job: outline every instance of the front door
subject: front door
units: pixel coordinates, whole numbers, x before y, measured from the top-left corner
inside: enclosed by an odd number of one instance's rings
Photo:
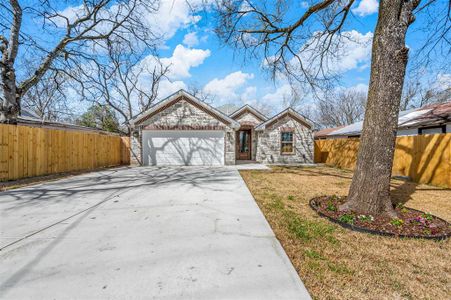
[[[237,131],[237,153],[236,158],[239,160],[250,160],[251,158],[251,130],[241,130]]]

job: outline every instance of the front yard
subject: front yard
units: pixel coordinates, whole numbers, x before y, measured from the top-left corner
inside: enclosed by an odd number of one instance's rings
[[[449,262],[451,250],[450,240],[439,242],[428,240],[400,239],[359,233],[344,229],[318,216],[309,206],[308,201],[314,197],[324,195],[346,195],[351,181],[352,172],[326,167],[305,168],[295,167],[274,167],[269,171],[241,171],[242,176],[303,281],[313,298],[318,299],[448,299],[451,292],[451,266]],[[392,180],[392,193],[395,201],[405,203],[405,206],[428,212],[451,222],[451,190],[397,180]]]

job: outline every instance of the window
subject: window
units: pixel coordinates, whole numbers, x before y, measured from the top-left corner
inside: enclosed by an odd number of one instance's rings
[[[446,133],[446,125],[442,125],[444,126],[433,126],[429,127],[421,128],[418,129],[418,133],[421,135],[428,134],[437,134]]]
[[[293,136],[293,131],[285,131],[281,132],[281,153],[284,154],[290,154],[294,153]]]

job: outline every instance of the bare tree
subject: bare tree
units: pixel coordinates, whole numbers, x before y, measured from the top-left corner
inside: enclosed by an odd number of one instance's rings
[[[400,111],[402,111],[420,106],[422,106],[422,102],[420,98],[422,93],[423,87],[419,79],[416,76],[407,80],[406,79],[404,86],[400,104]]]
[[[113,44],[108,49],[108,53],[102,63],[94,62],[85,66],[79,70],[80,78],[85,78],[84,82],[77,81],[80,85],[80,90],[85,98],[99,104],[106,104],[119,114],[121,120],[127,125],[125,133],[130,134],[130,130],[129,121],[137,115],[149,109],[158,96],[158,92],[160,83],[166,76],[170,67],[162,64],[158,57],[154,56],[152,61],[142,61],[142,54],[133,52],[123,48],[118,44]]]
[[[204,90],[198,83],[194,82],[193,82],[188,85],[187,90],[189,93],[206,103],[211,104],[213,103],[216,97],[215,95]]]
[[[90,60],[98,59],[99,50],[112,41],[128,44],[137,41],[151,46],[155,37],[143,21],[142,14],[146,11],[153,11],[157,9],[156,0],[145,1],[141,0],[84,0],[80,6],[69,8],[69,11],[59,11],[60,1],[41,0],[36,3],[31,2],[30,6],[22,7],[18,0],[11,0],[0,3],[0,51],[1,55],[0,64],[0,122],[14,122],[20,110],[21,99],[30,89],[38,83],[49,70],[63,72],[70,76],[70,71],[74,65]],[[30,76],[18,77],[16,66],[21,60],[18,53],[23,56],[28,55],[39,61],[38,67],[34,69]],[[40,29],[49,39],[44,42],[38,37],[27,33],[23,27],[23,16],[35,22],[40,20],[42,25]],[[53,40],[52,46],[47,45]]]
[[[218,0],[218,16],[217,33],[223,41],[256,57],[263,57],[265,63],[276,77],[285,74],[287,79],[306,83],[313,87],[322,87],[334,77],[334,63],[339,56],[342,42],[351,37],[343,31],[355,0],[313,0],[308,2],[308,7],[293,18],[298,7],[291,7],[291,1],[282,1]],[[449,48],[449,3],[431,0],[420,6],[421,0],[381,0],[379,8],[378,19],[372,43],[372,57],[370,81],[362,134],[356,167],[346,203],[340,208],[353,210],[375,215],[385,213],[394,217],[395,213],[390,198],[390,183],[399,109],[409,51],[404,40],[408,29],[417,16],[435,6],[440,6],[447,16],[443,18],[435,18],[445,24],[438,27],[440,31],[435,36]]]
[[[362,120],[365,112],[366,94],[362,91],[352,90],[344,90],[336,92],[330,92],[325,99],[319,99],[317,103],[317,118],[318,123],[325,127],[335,127],[352,124],[353,123]]]
[[[401,99],[400,109],[401,111],[410,109],[417,108],[436,103],[441,103],[446,102],[451,100],[451,86],[447,86],[443,87],[437,84],[436,79],[432,80],[425,80],[420,76],[416,74],[407,79],[404,85],[403,92]]]
[[[63,76],[59,76],[56,72],[48,72],[43,76],[39,82],[28,90],[26,94],[23,95],[22,103],[22,107],[30,110],[36,113],[42,121],[61,121],[67,119],[67,117],[73,117],[68,107],[66,94],[67,92],[65,80]]]

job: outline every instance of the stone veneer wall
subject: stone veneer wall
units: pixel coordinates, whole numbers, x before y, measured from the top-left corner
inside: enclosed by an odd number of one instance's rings
[[[175,127],[179,126],[182,127],[198,126],[209,127],[224,127],[225,135],[225,156],[224,160],[226,165],[231,165],[235,164],[235,137],[234,130],[221,122],[207,113],[194,106],[182,98],[176,103],[146,120],[140,125],[140,128],[144,128],[148,125]],[[139,139],[133,138],[131,144],[133,149],[133,140],[141,147],[141,140]],[[141,148],[139,159],[141,161],[142,154],[142,150]],[[142,135],[140,131],[140,133],[140,138]]]
[[[142,135],[141,128],[138,128],[139,132],[139,136],[134,138],[133,133],[132,133],[130,137],[130,165],[142,165],[142,142],[141,144],[142,139]]]
[[[306,163],[313,163],[314,144],[312,131],[287,115],[283,118],[268,128],[263,131],[258,131],[258,138],[257,155],[256,160],[263,163],[274,164]],[[281,130],[284,128],[294,128],[294,140],[295,154],[281,154]]]
[[[247,112],[245,112],[237,118],[235,118],[235,120],[241,123],[248,124],[253,123],[254,127],[261,123],[262,121],[256,117],[251,113]],[[251,137],[252,149],[251,158],[252,160],[256,160],[257,148],[258,144],[257,143],[257,136],[256,132],[253,127],[251,130]]]

